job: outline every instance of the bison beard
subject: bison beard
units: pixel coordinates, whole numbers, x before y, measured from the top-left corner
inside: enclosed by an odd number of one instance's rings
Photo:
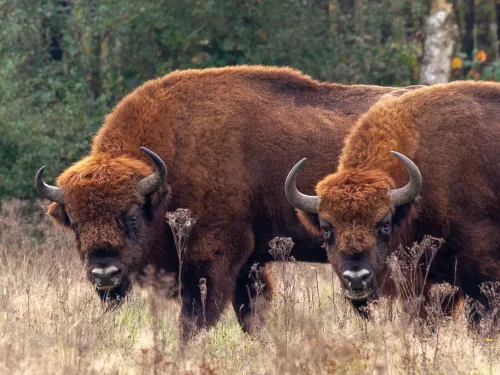
[[[200,327],[214,325],[227,304],[231,302],[245,332],[255,329],[255,316],[261,322],[272,295],[272,285],[266,264],[273,260],[269,252],[269,241],[276,236],[293,237],[295,245],[291,255],[298,261],[326,262],[326,255],[317,236],[305,233],[283,195],[282,186],[286,171],[300,155],[307,155],[315,166],[308,172],[302,189],[312,191],[314,181],[326,175],[333,160],[337,160],[345,135],[355,119],[380,98],[395,89],[372,86],[346,86],[317,82],[289,68],[232,67],[220,69],[179,71],[148,82],[123,99],[106,118],[103,126],[94,138],[90,154],[62,173],[57,180],[58,188],[44,185],[39,174],[37,178],[37,189],[53,202],[48,213],[55,221],[75,231],[79,254],[89,266],[89,277],[97,286],[111,287],[120,279],[118,288],[98,292],[102,297],[122,297],[128,289],[125,280],[135,281],[130,275],[141,275],[146,265],[178,278],[178,260],[171,231],[165,220],[165,212],[188,208],[198,220],[191,234],[182,269],[182,298],[181,321],[185,340]],[[161,173],[163,161],[168,167],[168,178],[153,190],[147,188]],[[205,278],[206,296],[204,317],[199,280]],[[264,269],[256,280],[248,277],[254,263]],[[140,152],[142,145],[158,154]],[[264,286],[263,290],[255,290],[255,282]]]
[[[366,303],[365,292],[371,291],[372,295],[394,296],[396,288],[387,275],[387,257],[401,246],[408,248],[428,235],[446,240],[433,258],[423,296],[429,300],[430,285],[445,282],[458,287],[462,295],[472,298],[483,307],[472,311],[471,320],[478,320],[478,311],[488,314],[492,307],[481,288],[500,279],[500,157],[497,151],[500,144],[500,85],[496,83],[456,82],[417,90],[386,101],[382,100],[361,117],[346,139],[336,172],[322,179],[316,186],[317,196],[307,196],[296,190],[295,181],[301,162],[291,170],[285,186],[288,199],[300,212],[299,216],[304,225],[311,232],[324,234],[329,259],[344,285],[347,295],[355,305]],[[406,154],[410,159],[396,153],[401,162],[391,155],[392,148]],[[416,283],[416,289],[424,288]]]

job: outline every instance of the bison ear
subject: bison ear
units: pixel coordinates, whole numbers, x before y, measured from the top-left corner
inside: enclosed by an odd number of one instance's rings
[[[65,210],[64,205],[62,205],[58,203],[53,203],[48,206],[48,210],[46,214],[57,224],[60,225],[67,227],[70,227],[70,221],[68,216]]]
[[[153,217],[157,207],[161,205],[167,205],[169,201],[170,194],[170,189],[162,186],[160,188],[146,195],[145,198],[144,211],[148,220],[151,220]]]
[[[161,187],[145,196],[146,204],[152,208],[156,208],[159,204],[165,200],[169,192],[169,189],[164,188],[166,187],[161,186]]]
[[[297,214],[300,221],[307,231],[316,236],[321,236],[321,229],[319,220],[319,216],[316,214],[308,213],[297,209]]]
[[[393,221],[395,225],[391,239],[392,243],[391,247],[396,248],[400,245],[404,247],[411,247],[413,243],[413,238],[415,238],[415,222],[419,215],[421,208],[420,203],[421,201],[419,196],[412,203],[397,207],[393,217]]]

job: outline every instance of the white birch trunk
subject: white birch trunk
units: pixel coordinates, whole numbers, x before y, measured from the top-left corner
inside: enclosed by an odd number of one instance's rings
[[[453,19],[452,5],[448,4],[441,0],[436,0],[434,6],[426,22],[423,59],[421,67],[420,80],[422,84],[430,85],[448,82],[451,69],[451,63],[457,30],[457,27]]]

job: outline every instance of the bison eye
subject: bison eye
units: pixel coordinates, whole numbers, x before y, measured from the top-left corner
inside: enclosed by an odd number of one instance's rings
[[[323,235],[325,242],[331,245],[334,241],[334,236],[333,229],[331,229],[323,228]]]
[[[381,232],[384,234],[390,234],[390,233],[392,229],[392,225],[391,221],[385,221],[382,226],[381,228]]]
[[[134,226],[137,225],[139,218],[137,214],[134,215],[127,220],[127,224],[130,226]]]
[[[332,224],[326,220],[321,218],[319,219],[320,223],[320,226],[322,230],[325,243],[332,245],[334,241],[334,228]]]

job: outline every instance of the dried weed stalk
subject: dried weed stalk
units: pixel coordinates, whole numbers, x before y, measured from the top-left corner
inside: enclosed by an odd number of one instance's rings
[[[500,282],[484,282],[479,287],[481,292],[486,298],[486,306],[476,300],[467,299],[466,306],[468,313],[469,319],[471,319],[473,323],[479,321],[478,332],[481,337],[489,338],[497,336],[497,335],[500,330]]]
[[[388,263],[390,274],[396,288],[398,296],[403,301],[404,313],[400,315],[403,319],[400,324],[404,326],[406,331],[412,331],[420,340],[418,341],[419,345],[415,346],[415,340],[411,336],[405,335],[402,336],[404,356],[406,359],[406,369],[409,370],[417,365],[415,361],[417,357],[421,356],[422,360],[422,365],[427,372],[427,346],[424,339],[426,326],[424,318],[426,314],[425,305],[424,307],[426,286],[432,263],[436,256],[437,252],[444,242],[443,239],[436,238],[429,236],[424,236],[423,240],[419,243],[415,242],[412,247],[404,249],[401,245],[388,259]],[[436,316],[441,317],[440,307],[433,306],[430,310],[436,312]],[[439,290],[435,289],[435,293],[436,299],[441,298],[439,295]],[[437,356],[437,350],[433,355]]]
[[[165,216],[174,236],[174,240],[178,257],[179,266],[178,273],[178,291],[179,289],[178,297],[180,306],[182,306],[182,270],[184,258],[187,251],[187,247],[190,235],[196,220],[192,215],[189,209],[180,208],[172,212],[167,212]]]
[[[280,337],[282,344],[277,347],[281,358],[277,361],[277,365],[283,364],[287,365],[287,360],[289,356],[289,348],[290,338],[293,328],[295,313],[296,276],[293,271],[288,267],[286,263],[295,262],[294,256],[290,256],[294,243],[290,237],[276,237],[269,242],[270,248],[269,252],[278,263],[279,274],[283,288],[280,294],[282,298],[282,311],[280,315],[283,323],[284,334]],[[280,372],[283,368],[279,368]]]
[[[182,287],[181,283],[182,277],[182,267],[184,258],[187,251],[187,246],[191,232],[196,221],[196,220],[192,215],[189,209],[180,208],[172,212],[167,212],[165,216],[173,234],[177,253],[179,262],[179,272],[178,276],[179,282],[179,291]],[[179,293],[179,298],[181,303],[181,293]]]
[[[391,272],[391,277],[396,287],[398,295],[404,302],[408,313],[414,318],[420,318],[423,312],[422,308],[424,300],[424,293],[428,276],[430,271],[431,265],[435,257],[437,252],[444,242],[444,240],[430,236],[424,236],[423,240],[419,243],[415,242],[413,246],[405,249],[401,246],[392,254],[388,257],[388,265]]]
[[[199,283],[200,292],[202,308],[203,312],[204,326],[206,326],[206,300],[207,292],[206,279],[204,278],[200,278]]]

